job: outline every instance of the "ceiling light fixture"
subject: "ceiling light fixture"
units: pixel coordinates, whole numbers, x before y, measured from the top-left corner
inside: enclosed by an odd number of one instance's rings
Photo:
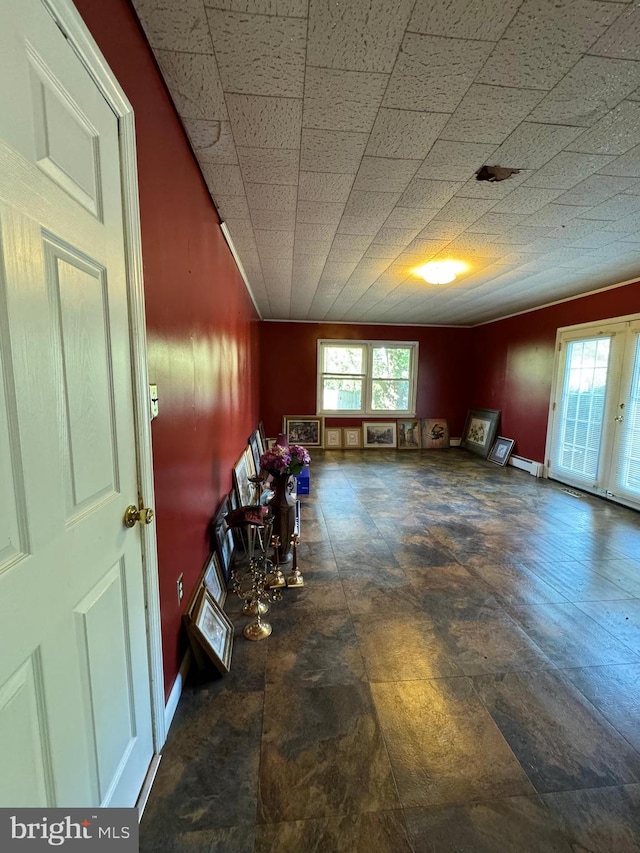
[[[444,261],[431,261],[413,270],[413,273],[421,277],[427,282],[433,284],[446,284],[452,282],[456,277],[460,273],[467,269],[467,265],[459,261],[449,260]]]

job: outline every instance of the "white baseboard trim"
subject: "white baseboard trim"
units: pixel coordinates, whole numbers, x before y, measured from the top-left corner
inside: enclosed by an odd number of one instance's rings
[[[461,444],[461,438],[450,438],[449,445],[452,447],[459,447]]]
[[[526,458],[515,455],[512,455],[509,460],[508,464],[521,470],[523,470],[538,478],[543,476],[543,464]]]
[[[169,696],[165,706],[165,732],[168,733],[175,714],[190,665],[192,656],[191,649],[187,649]]]

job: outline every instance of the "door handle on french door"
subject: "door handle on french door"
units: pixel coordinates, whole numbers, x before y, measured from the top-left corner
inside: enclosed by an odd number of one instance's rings
[[[614,419],[615,421],[620,423],[623,422],[624,418],[623,414],[618,416],[614,417]]]

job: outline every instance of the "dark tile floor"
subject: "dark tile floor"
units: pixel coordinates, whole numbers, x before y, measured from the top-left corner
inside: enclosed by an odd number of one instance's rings
[[[272,637],[258,644],[243,640],[239,600],[229,598],[227,609],[237,625],[232,670],[225,678],[186,686],[141,826],[141,850],[157,853],[426,853],[466,850],[481,853],[640,852],[640,515],[596,498],[570,496],[556,483],[538,480],[513,468],[503,469],[460,450],[421,452],[370,451],[315,452],[312,470],[312,494],[304,499],[300,562],[307,586],[284,592],[284,600],[271,608]]]

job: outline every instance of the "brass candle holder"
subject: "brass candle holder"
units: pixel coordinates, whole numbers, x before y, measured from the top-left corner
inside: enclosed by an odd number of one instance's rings
[[[272,524],[268,522],[263,525],[251,524],[247,525],[247,538],[249,561],[247,569],[240,576],[235,569],[232,573],[232,589],[240,597],[244,599],[243,613],[255,617],[242,631],[248,640],[257,641],[267,638],[272,633],[272,626],[261,618],[269,609],[269,602],[281,600],[282,596],[279,589],[271,589],[267,579],[272,574],[273,564],[261,542],[268,542]],[[260,549],[256,555],[256,542],[260,542]],[[261,537],[259,527],[263,528],[263,537]]]
[[[267,577],[267,586],[271,589],[280,589],[286,585],[286,581],[279,565],[279,550],[281,542],[279,535],[274,534],[271,539],[271,544],[273,548],[273,558],[274,556],[273,566]]]
[[[304,586],[304,579],[298,568],[297,555],[297,549],[300,539],[299,534],[295,533],[291,535],[292,557],[292,569],[290,574],[286,578],[286,583],[287,587],[300,587]]]

